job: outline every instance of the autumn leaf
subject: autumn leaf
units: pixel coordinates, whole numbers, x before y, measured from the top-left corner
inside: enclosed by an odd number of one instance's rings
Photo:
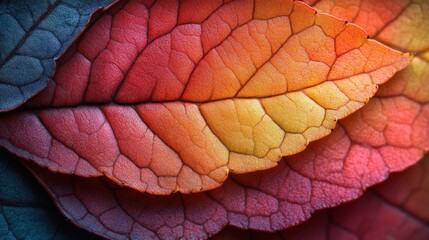
[[[387,83],[380,88],[376,98],[371,100],[379,105],[366,113],[365,109],[347,120],[345,126],[353,126],[354,141],[364,143],[369,142],[372,147],[380,148],[385,144],[396,147],[384,149],[385,155],[392,159],[396,158],[395,164],[407,164],[397,170],[408,166],[407,156],[413,159],[419,159],[419,155],[413,155],[409,150],[410,142],[427,152],[429,147],[429,125],[428,121],[429,83],[427,51],[429,43],[427,39],[429,19],[425,13],[429,10],[429,3],[425,1],[383,1],[367,0],[341,1],[321,0],[314,6],[321,10],[349,20],[359,24],[373,37],[394,48],[403,50],[416,52],[416,56],[408,67],[403,70]],[[429,235],[427,225],[429,217],[426,210],[427,196],[429,192],[427,185],[427,170],[428,156],[420,164],[404,172],[390,177],[388,181],[378,186],[363,197],[350,205],[345,205],[335,209],[318,213],[307,222],[296,228],[283,232],[283,236],[287,239],[318,239],[322,236],[327,236],[326,239],[376,239],[390,238],[399,239],[427,239]],[[258,233],[243,232],[239,233],[234,229],[234,234],[241,234],[242,239],[252,233],[252,239],[264,238],[283,239],[277,234],[269,235]],[[391,120],[386,124],[377,123],[377,119],[385,119],[387,115]],[[230,236],[231,230],[227,230],[222,237]],[[409,115],[411,109],[415,109],[415,114]]]
[[[318,212],[308,221],[296,227],[280,232],[270,234],[253,231],[248,231],[231,228],[227,228],[219,234],[211,239],[213,240],[242,239],[251,239],[255,240],[260,239],[286,239],[290,240],[299,239],[331,239],[335,240],[346,239],[429,239],[429,213],[427,209],[427,201],[429,197],[429,154],[418,164],[410,168],[403,172],[392,174],[387,181],[375,187],[368,191],[359,199],[336,208]]]
[[[429,19],[425,14],[429,9],[429,2],[422,0],[398,0],[389,2],[370,0],[337,1],[325,0],[321,0],[314,6],[322,11],[330,13],[334,15],[354,22],[358,24],[368,31],[369,35],[395,49],[399,49],[406,52],[414,52],[416,56],[408,67],[399,73],[380,90],[377,94],[382,98],[391,98],[402,95],[414,102],[418,104],[425,105],[429,102],[429,53],[429,33],[428,29]],[[377,14],[379,9],[386,9],[383,14]]]
[[[19,106],[41,90],[46,87],[55,67],[54,61],[75,39],[83,29],[92,13],[101,7],[109,5],[114,0],[81,0],[51,1],[43,0],[29,1],[13,0],[11,1],[1,1],[0,6],[0,21],[1,25],[0,32],[0,112],[11,110]]]
[[[366,188],[384,180],[390,171],[396,171],[404,167],[405,159],[401,162],[393,158],[383,159],[380,150],[373,148],[369,144],[351,142],[351,138],[339,127],[332,135],[309,146],[307,150],[281,162],[278,167],[265,171],[232,176],[221,188],[203,193],[187,195],[175,194],[167,196],[159,196],[142,193],[132,189],[119,187],[105,178],[83,178],[70,175],[57,174],[28,163],[34,173],[47,188],[64,214],[78,225],[92,232],[109,238],[118,239],[129,235],[150,237],[156,236],[162,239],[175,238],[206,238],[218,232],[227,225],[248,229],[256,229],[266,231],[278,231],[295,225],[308,219],[315,210],[336,206],[342,203],[358,198]],[[408,165],[414,163],[422,157],[414,151],[415,155],[403,153],[402,157],[409,156]],[[392,150],[393,154],[401,152],[397,150]]]
[[[325,14],[319,14],[302,2],[284,1],[281,9],[271,12],[272,6],[263,1],[253,3],[246,0],[222,4],[208,3],[200,4],[169,2],[159,1],[152,5],[132,0],[117,3],[93,23],[76,43],[63,57],[48,89],[30,104],[33,109],[0,117],[0,144],[20,156],[53,170],[85,177],[106,176],[118,184],[154,194],[187,193],[209,190],[220,186],[226,179],[229,172],[244,173],[274,167],[281,158],[302,151],[310,142],[330,134],[338,120],[362,107],[375,92],[378,86],[408,64],[410,56],[388,48],[368,38],[366,33],[360,28]],[[157,16],[168,16],[172,19],[160,21]]]

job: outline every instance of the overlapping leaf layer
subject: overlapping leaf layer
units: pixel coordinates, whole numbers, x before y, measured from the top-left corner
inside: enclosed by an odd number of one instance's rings
[[[19,114],[0,117],[0,143],[11,151],[56,171],[90,177],[105,175],[119,184],[154,194],[168,194],[178,191],[185,193],[204,191],[218,187],[225,181],[229,172],[244,173],[274,167],[282,157],[300,152],[311,142],[329,134],[338,120],[362,107],[375,92],[378,86],[408,64],[410,56],[388,48],[368,38],[366,33],[358,27],[325,14],[319,14],[305,4],[288,0],[278,2],[283,8],[278,8],[265,1],[240,0],[227,3],[185,1],[180,4],[176,1],[149,2],[132,0],[119,2],[98,18],[62,59],[49,88],[30,104],[36,111],[27,110]],[[160,21],[159,16],[169,16]]]
[[[17,131],[2,142],[18,154],[56,171],[94,177],[90,178],[55,173],[30,163],[26,163],[54,197],[60,208],[72,221],[94,233],[114,239],[131,238],[206,238],[217,233],[227,225],[248,229],[271,231],[282,230],[308,219],[314,210],[335,206],[359,197],[366,188],[385,179],[390,172],[402,170],[419,160],[429,149],[429,120],[427,62],[426,35],[429,18],[422,14],[429,7],[427,2],[401,0],[389,2],[371,0],[347,1],[348,6],[340,1],[321,0],[316,2],[316,7],[360,24],[373,36],[397,49],[416,52],[411,65],[380,88],[379,94],[357,113],[343,120],[330,136],[313,143],[303,152],[286,158],[274,169],[232,176],[218,189],[196,194],[160,196],[140,192],[126,186],[163,194],[178,190],[186,192],[184,187],[203,182],[203,178],[185,175],[186,185],[173,175],[172,188],[160,188],[166,181],[155,174],[154,185],[147,184],[149,174],[139,172],[123,161],[140,155],[142,149],[153,151],[154,147],[130,148],[135,144],[146,144],[144,135],[137,135],[142,128],[154,139],[165,140],[166,136],[156,135],[150,124],[163,124],[169,138],[179,125],[167,125],[172,122],[161,119],[170,117],[183,126],[191,126],[174,114],[176,103],[185,107],[181,116],[199,122],[185,106],[195,106],[205,123],[199,134],[210,131],[229,152],[253,158],[242,158],[250,165],[224,165],[239,173],[267,167],[278,159],[258,158],[257,152],[264,148],[256,143],[275,139],[256,139],[253,133],[265,118],[252,125],[241,118],[250,109],[239,105],[256,99],[265,112],[287,135],[288,131],[264,107],[264,100],[285,97],[293,102],[296,110],[304,108],[290,94],[302,93],[322,108],[324,100],[342,104],[337,92],[323,100],[311,97],[308,90],[326,84],[334,84],[342,93],[341,82],[356,83],[351,75],[341,79],[329,79],[330,72],[324,81],[289,91],[290,79],[284,79],[287,84],[283,89],[274,71],[261,71],[269,63],[280,73],[281,67],[271,62],[278,58],[287,61],[288,57],[293,60],[288,68],[295,74],[295,63],[309,68],[322,62],[332,67],[343,57],[355,51],[340,69],[345,76],[357,66],[359,83],[379,76],[386,80],[394,71],[372,64],[359,65],[359,59],[373,59],[377,64],[387,61],[395,65],[393,57],[384,58],[365,53],[363,46],[374,44],[359,28],[323,14],[317,13],[298,2],[291,9],[289,1],[264,1],[250,12],[252,20],[246,21],[238,17],[247,11],[234,15],[234,6],[245,7],[244,1],[233,1],[222,4],[212,0],[210,10],[197,12],[200,3],[165,1],[146,3],[146,41],[142,50],[136,51],[138,44],[121,45],[124,38],[135,44],[136,39],[125,34],[119,22],[124,21],[131,23],[137,7],[127,8],[128,4],[123,2],[110,9],[106,15],[101,17],[61,60],[61,66],[49,87],[31,104],[21,113],[3,118],[4,132],[17,125],[29,131]],[[263,55],[246,54],[244,46],[261,31],[270,44],[268,31],[277,18],[288,18],[290,35],[283,42],[298,52],[306,53],[307,59],[299,59],[279,46],[277,53],[272,51],[266,64],[256,65]],[[335,210],[336,222],[332,229],[348,237],[353,233],[357,236],[371,232],[351,225],[346,216],[353,212],[365,223],[365,213],[360,206],[369,204],[383,216],[390,215],[393,224],[372,233],[381,235],[398,222],[409,218],[381,202],[371,191],[356,207]],[[222,139],[205,116],[202,105],[215,112],[215,122],[222,118],[221,126],[226,127],[231,134]],[[317,108],[312,108],[300,118],[286,118],[292,130],[317,119]],[[334,44],[335,61],[330,65],[328,60],[318,58],[330,51],[329,33],[339,33],[334,38],[357,44]],[[254,96],[240,95],[259,75],[264,86],[277,86],[270,89],[277,95],[262,94],[265,88],[253,84]],[[419,207],[425,195],[421,192],[403,207],[414,214],[424,214]],[[175,33],[180,34],[191,44],[200,42],[200,52],[174,45]],[[422,223],[413,219],[402,229],[416,237],[425,237],[428,231],[415,231]],[[95,165],[109,158],[97,158],[89,152],[108,157],[112,148],[124,156],[113,160],[108,167]],[[130,119],[137,119],[146,126],[136,125],[119,138],[117,134]],[[310,32],[313,38],[316,26],[323,30],[324,40],[306,42],[305,33]],[[368,98],[361,92],[364,87],[346,97],[364,103]],[[150,55],[143,55],[152,47],[158,54],[154,66],[144,60]],[[329,222],[322,213],[308,227],[314,229]],[[377,194],[398,203],[404,199],[392,199],[393,190],[376,190]],[[195,64],[186,83],[179,83],[188,69],[186,63]],[[106,145],[109,139],[120,140],[105,152],[95,146]],[[140,163],[150,164],[139,169],[156,169],[160,165],[152,164],[152,160],[143,159]],[[130,176],[139,175],[140,187],[130,185]],[[150,21],[162,16],[175,16],[158,24]],[[255,73],[246,78],[250,68],[245,59],[254,63]],[[148,113],[163,116],[146,122],[144,116]],[[366,90],[373,94],[376,82],[368,81]],[[169,15],[161,14],[167,6],[178,6]],[[128,24],[133,33],[141,31],[140,24]],[[253,32],[249,27],[258,22],[267,24]],[[325,134],[320,128],[310,134],[316,139]],[[105,42],[104,46],[92,45],[91,37]],[[235,142],[236,132],[250,141]],[[169,91],[161,92],[163,79],[168,82]],[[194,144],[202,139],[192,133],[189,138]],[[231,102],[234,115],[223,114]],[[201,27],[200,36],[191,34],[196,25]],[[131,59],[117,51],[134,52]],[[324,88],[316,93],[330,93],[331,88]],[[60,125],[66,129],[69,135],[59,128],[49,127]],[[342,226],[350,231],[346,233],[334,226]],[[198,91],[186,93],[189,85]],[[305,27],[294,27],[294,19]],[[207,24],[219,24],[204,31]],[[146,86],[153,90],[149,96],[145,91]],[[83,73],[77,64],[88,67]],[[312,73],[298,72],[301,78]],[[123,89],[138,94],[128,96]],[[407,196],[404,183],[404,191],[397,196]],[[299,227],[294,234],[302,237]],[[235,73],[231,66],[241,66]],[[320,19],[329,27],[323,29]],[[193,63],[195,55],[202,57]],[[308,137],[304,131],[296,134]],[[210,108],[218,103],[223,107]],[[186,31],[180,27],[191,25]],[[157,76],[161,68],[165,74]],[[148,64],[149,69],[138,68]],[[295,17],[307,14],[308,18]],[[372,66],[379,70],[368,71]],[[110,80],[103,86],[104,78]],[[291,45],[296,38],[298,45]],[[187,188],[192,191],[205,189]],[[334,109],[326,108],[325,113]],[[238,127],[230,122],[238,122]]]
[[[319,9],[358,24],[368,31],[369,35],[394,48],[406,51],[413,51],[416,55],[411,64],[381,87],[376,97],[368,107],[373,109],[367,112],[364,110],[346,120],[346,129],[351,130],[356,137],[352,140],[363,143],[368,142],[374,148],[385,148],[384,155],[398,160],[391,162],[395,165],[405,163],[404,168],[416,160],[420,159],[420,155],[414,155],[409,151],[411,145],[418,146],[426,153],[429,149],[429,116],[428,112],[429,100],[429,70],[427,54],[428,49],[429,17],[425,14],[429,9],[429,3],[425,1],[418,1],[401,0],[388,2],[372,0],[336,1],[322,0],[313,5]],[[350,239],[354,238],[367,239],[393,237],[399,239],[426,239],[429,233],[427,227],[428,217],[426,209],[428,195],[427,180],[427,157],[419,165],[399,175],[395,175],[385,183],[376,188],[375,193],[370,192],[364,197],[351,205],[332,210],[328,216],[323,212],[309,222],[289,231],[282,233],[287,239],[295,238],[316,239],[323,235],[332,239]],[[386,119],[387,114],[391,120],[384,124],[378,119]],[[411,108],[415,108],[415,114],[408,114]],[[277,235],[270,235],[274,239],[282,239]],[[264,236],[257,233],[252,237]],[[421,142],[416,145],[411,143],[416,141]],[[416,120],[421,121],[416,125]]]
[[[213,240],[240,239],[251,239],[255,240],[264,239],[277,240],[286,239],[290,240],[299,239],[310,239],[308,240],[327,239],[339,240],[346,239],[384,239],[388,238],[397,239],[429,239],[429,213],[427,209],[427,201],[429,198],[429,156],[426,156],[419,164],[403,172],[392,174],[387,181],[366,192],[361,198],[355,201],[333,209],[321,211],[317,213],[308,221],[296,227],[280,232],[270,234],[252,231],[246,231],[233,228],[227,228],[218,235],[213,238]]]

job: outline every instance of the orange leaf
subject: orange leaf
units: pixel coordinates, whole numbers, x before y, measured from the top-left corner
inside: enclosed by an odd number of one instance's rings
[[[429,32],[425,30],[429,24],[429,19],[426,14],[429,9],[429,2],[425,1],[418,1],[402,0],[388,1],[366,0],[359,1],[355,0],[351,1],[341,0],[334,2],[330,0],[322,0],[317,2],[314,6],[323,11],[348,20],[352,21],[362,27],[373,37],[391,47],[406,52],[413,52],[416,56],[408,67],[398,74],[382,88],[378,95],[383,97],[403,95],[418,103],[423,104],[429,102],[429,40]],[[379,9],[385,9],[381,15]]]
[[[320,14],[302,2],[281,1],[278,9],[265,1],[238,1],[222,4],[210,3],[184,4],[179,7],[175,1],[157,1],[153,5],[131,0],[127,2],[119,2],[97,19],[70,50],[63,57],[48,89],[30,103],[35,109],[0,117],[0,144],[22,157],[33,160],[55,171],[88,177],[104,175],[122,185],[156,194],[168,194],[178,191],[185,193],[204,191],[218,187],[225,181],[229,172],[244,173],[274,167],[282,157],[300,152],[311,142],[329,134],[338,120],[361,108],[376,93],[377,85],[385,82],[395,73],[407,65],[411,57],[367,38],[367,34],[361,28],[325,14]]]

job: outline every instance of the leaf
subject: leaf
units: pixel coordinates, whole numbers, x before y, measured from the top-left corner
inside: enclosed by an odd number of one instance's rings
[[[419,155],[413,156],[408,152],[404,150],[410,147],[409,142],[416,141],[412,145],[417,146],[427,152],[429,148],[429,116],[428,112],[429,100],[429,71],[427,55],[428,43],[427,38],[429,18],[425,13],[429,10],[429,3],[425,1],[372,1],[368,0],[358,1],[340,1],[320,0],[315,6],[324,11],[360,24],[372,36],[394,48],[406,51],[414,51],[416,56],[408,67],[400,72],[380,88],[376,98],[370,101],[377,102],[378,107],[373,107],[372,115],[364,109],[347,120],[345,126],[355,126],[349,129],[355,140],[364,144],[368,142],[376,149],[385,148],[383,156],[391,158],[393,164],[404,165],[396,170],[400,170],[419,159]],[[307,222],[298,227],[284,232],[284,238],[289,239],[318,239],[322,236],[350,239],[356,236],[365,239],[383,239],[387,238],[402,239],[428,239],[429,231],[427,227],[428,219],[426,208],[427,196],[429,192],[427,184],[427,170],[428,156],[416,166],[402,173],[392,175],[387,181],[366,194],[362,198],[351,204],[346,204],[333,210],[325,211],[316,214]],[[233,231],[237,239],[245,239],[249,232],[238,233],[235,228]],[[391,116],[387,124],[380,124],[376,119],[386,119],[386,115]],[[267,234],[251,233],[253,239],[260,237],[268,238]],[[273,239],[282,239],[277,234],[269,236]],[[408,115],[413,108],[419,113]],[[407,154],[412,159],[411,163],[407,159]],[[381,114],[375,114],[383,109]],[[371,21],[367,20],[371,15]]]
[[[18,160],[3,151],[0,151],[0,225],[0,236],[4,239],[77,239],[94,239],[94,237],[78,229],[74,226],[58,213],[57,209],[53,205],[52,201],[44,191],[25,170],[19,165]]]
[[[390,172],[404,168],[405,161],[410,165],[420,159],[422,151],[417,149],[401,150],[392,148],[391,154],[410,159],[401,162],[397,159],[384,156],[382,149],[373,148],[369,144],[353,142],[342,128],[337,128],[334,133],[321,141],[314,142],[304,152],[280,162],[278,167],[265,171],[231,176],[221,188],[203,193],[187,195],[175,194],[167,196],[157,196],[118,186],[105,178],[83,178],[70,175],[56,174],[32,164],[28,163],[34,173],[47,188],[64,214],[78,225],[90,231],[108,238],[117,239],[127,236],[149,238],[157,236],[162,239],[175,238],[206,238],[217,233],[228,224],[229,225],[245,229],[256,229],[266,231],[279,231],[295,225],[308,219],[315,210],[336,206],[342,203],[358,198],[367,187],[384,180]]]
[[[299,239],[334,239],[338,240],[343,239],[429,239],[429,213],[427,208],[427,204],[429,197],[429,154],[419,164],[410,168],[403,172],[394,174],[385,182],[365,193],[362,197],[357,200],[329,210],[325,210],[318,212],[308,221],[296,227],[281,232],[270,234],[241,230],[232,228],[228,228],[212,239],[214,240],[221,239],[286,239],[290,240]]]
[[[408,64],[410,56],[388,48],[375,41],[367,39],[367,34],[360,28],[325,14],[319,14],[301,2],[283,1],[282,8],[276,8],[263,1],[252,2],[245,0],[223,4],[212,2],[199,3],[185,2],[179,6],[177,2],[157,1],[152,5],[136,1],[121,1],[94,22],[70,50],[64,55],[48,89],[30,104],[32,108],[0,118],[0,144],[16,154],[55,171],[86,177],[106,176],[118,184],[154,194],[186,193],[210,190],[220,186],[227,178],[228,172],[243,173],[274,167],[281,158],[302,151],[308,143],[330,134],[337,121],[362,107],[375,92],[378,86]],[[171,19],[158,19],[168,15]]]
[[[10,1],[1,1],[0,6],[0,21],[2,24],[0,31],[0,112],[12,110],[22,104],[45,87],[48,83],[50,77],[55,67],[54,61],[67,47],[77,36],[86,24],[92,12],[113,2],[113,0],[99,0],[95,1],[87,0],[67,0],[63,1],[59,0],[54,1],[40,0],[33,1],[23,0],[14,0]]]
[[[429,43],[428,39],[429,35],[428,29],[429,19],[426,14],[429,9],[429,3],[426,1],[420,1],[398,0],[389,2],[372,0],[335,1],[335,5],[331,0],[322,0],[317,2],[315,7],[323,11],[345,19],[351,20],[368,31],[369,35],[384,43],[392,48],[407,52],[414,52],[416,57],[412,61],[409,66],[399,73],[378,92],[379,96],[385,98],[399,95],[403,95],[407,98],[419,104],[426,105],[429,101]],[[377,14],[377,9],[387,9],[384,14]],[[374,21],[367,21],[368,16],[374,17]]]

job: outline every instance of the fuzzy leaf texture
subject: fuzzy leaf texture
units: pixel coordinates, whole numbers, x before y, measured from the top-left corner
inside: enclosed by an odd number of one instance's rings
[[[93,12],[110,4],[114,0],[58,0],[54,1],[42,0],[11,0],[0,2],[0,21],[1,25],[0,32],[0,112],[11,110],[17,107],[46,87],[55,67],[54,61],[75,39],[83,29]]]
[[[409,63],[411,56],[389,48],[369,38],[361,28],[325,14],[319,14],[303,3],[287,0],[280,2],[281,9],[263,1],[240,0],[228,3],[183,1],[120,1],[95,20],[76,43],[62,58],[50,85],[24,112],[1,116],[0,121],[0,144],[18,155],[55,171],[86,177],[106,176],[118,184],[153,194],[187,193],[205,191],[219,187],[227,178],[229,172],[245,173],[275,167],[282,157],[295,154],[305,149],[309,142],[319,139],[331,133],[337,121],[362,107],[376,91],[378,86]]]

